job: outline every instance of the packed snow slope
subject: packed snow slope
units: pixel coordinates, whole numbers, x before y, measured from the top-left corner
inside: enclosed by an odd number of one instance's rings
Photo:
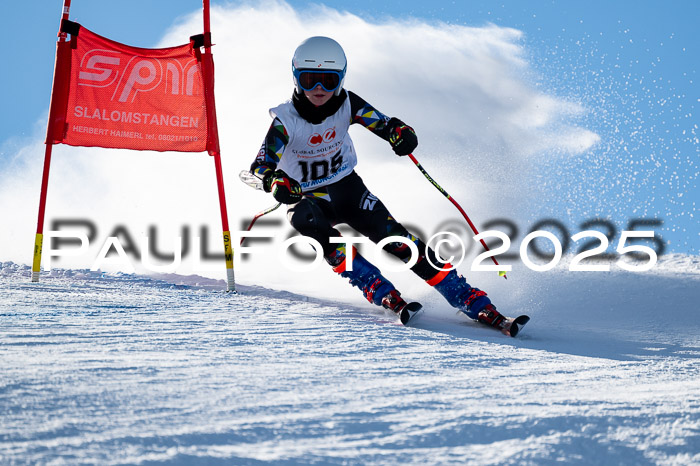
[[[199,277],[165,276],[159,278],[56,268],[38,284],[28,282],[29,268],[5,261],[0,267],[0,463],[63,464],[179,464],[451,464],[700,464],[700,307],[700,258],[689,256],[668,257],[649,272],[574,273],[561,270],[543,274],[514,269],[509,280],[525,280],[529,289],[516,295],[500,294],[499,306],[514,313],[526,312],[533,317],[522,337],[512,339],[462,318],[429,294],[425,300],[427,311],[414,327],[404,328],[383,311],[365,304],[326,301],[244,285],[236,295],[222,292],[223,282]]]

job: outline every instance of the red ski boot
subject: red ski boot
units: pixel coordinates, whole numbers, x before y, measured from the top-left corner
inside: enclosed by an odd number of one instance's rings
[[[488,304],[479,312],[477,320],[482,323],[502,330],[505,324],[506,319],[503,315],[498,312],[493,304]]]
[[[416,302],[407,303],[400,295],[398,291],[394,289],[388,294],[382,298],[382,306],[395,312],[400,318],[403,325],[408,325],[408,323],[418,315],[422,308],[422,305]]]
[[[515,318],[507,318],[498,312],[493,304],[488,304],[478,313],[478,321],[482,323],[496,328],[506,335],[514,337],[518,334],[520,330],[530,319],[527,315],[522,315]]]
[[[383,297],[382,302],[381,301],[383,307],[391,310],[398,314],[407,304],[405,300],[401,297],[399,292],[394,289],[390,293]]]

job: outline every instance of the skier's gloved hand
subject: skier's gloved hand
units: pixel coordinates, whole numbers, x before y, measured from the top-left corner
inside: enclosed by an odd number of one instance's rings
[[[301,187],[297,181],[289,177],[283,170],[277,170],[271,173],[267,173],[263,179],[263,187],[266,192],[270,192],[277,201],[286,204],[293,204],[300,201],[302,198],[302,192]]]
[[[389,128],[389,141],[395,153],[400,156],[404,156],[412,153],[418,145],[417,137],[413,128],[407,125],[395,117],[390,119],[387,124]]]

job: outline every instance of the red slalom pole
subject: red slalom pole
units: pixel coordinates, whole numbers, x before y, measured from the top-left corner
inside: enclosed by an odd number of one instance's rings
[[[257,213],[252,220],[248,226],[246,232],[250,231],[259,218],[272,212],[280,207],[283,203],[278,203],[274,205]],[[247,236],[242,236],[240,240],[239,246],[242,246]]]
[[[203,5],[204,51],[201,55],[201,63],[204,81],[204,88],[207,116],[207,152],[214,157],[223,233],[224,251],[227,273],[227,291],[236,293],[235,284],[234,263],[233,252],[226,205],[223,173],[222,169],[214,93],[214,63],[211,51],[210,4],[209,0],[203,0]]]
[[[58,43],[57,45],[56,61],[54,71],[54,77],[52,88],[49,117],[47,125],[47,135],[40,196],[38,215],[33,256],[31,282],[38,282],[40,277],[40,272],[43,244],[43,233],[47,194],[53,145],[54,117],[56,99],[60,97],[55,94],[62,64],[60,46]],[[69,19],[70,5],[72,0],[64,0],[61,21]],[[59,25],[58,42],[61,43],[67,41],[67,34],[62,32]]]
[[[456,207],[463,216],[475,234],[475,236],[479,234],[475,226],[461,206],[433,179],[417,160],[413,154],[408,154],[408,156],[426,178]],[[483,239],[482,238],[480,241],[486,251],[491,251]],[[499,275],[507,279],[506,272],[500,270]],[[494,256],[490,256],[495,265],[500,266]]]

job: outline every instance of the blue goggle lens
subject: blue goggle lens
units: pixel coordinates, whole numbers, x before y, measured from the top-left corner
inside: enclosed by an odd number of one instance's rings
[[[297,80],[301,88],[306,91],[310,91],[317,87],[320,84],[324,90],[328,92],[335,91],[340,84],[341,76],[339,72],[327,70],[328,71],[316,71],[302,70],[297,73]]]

